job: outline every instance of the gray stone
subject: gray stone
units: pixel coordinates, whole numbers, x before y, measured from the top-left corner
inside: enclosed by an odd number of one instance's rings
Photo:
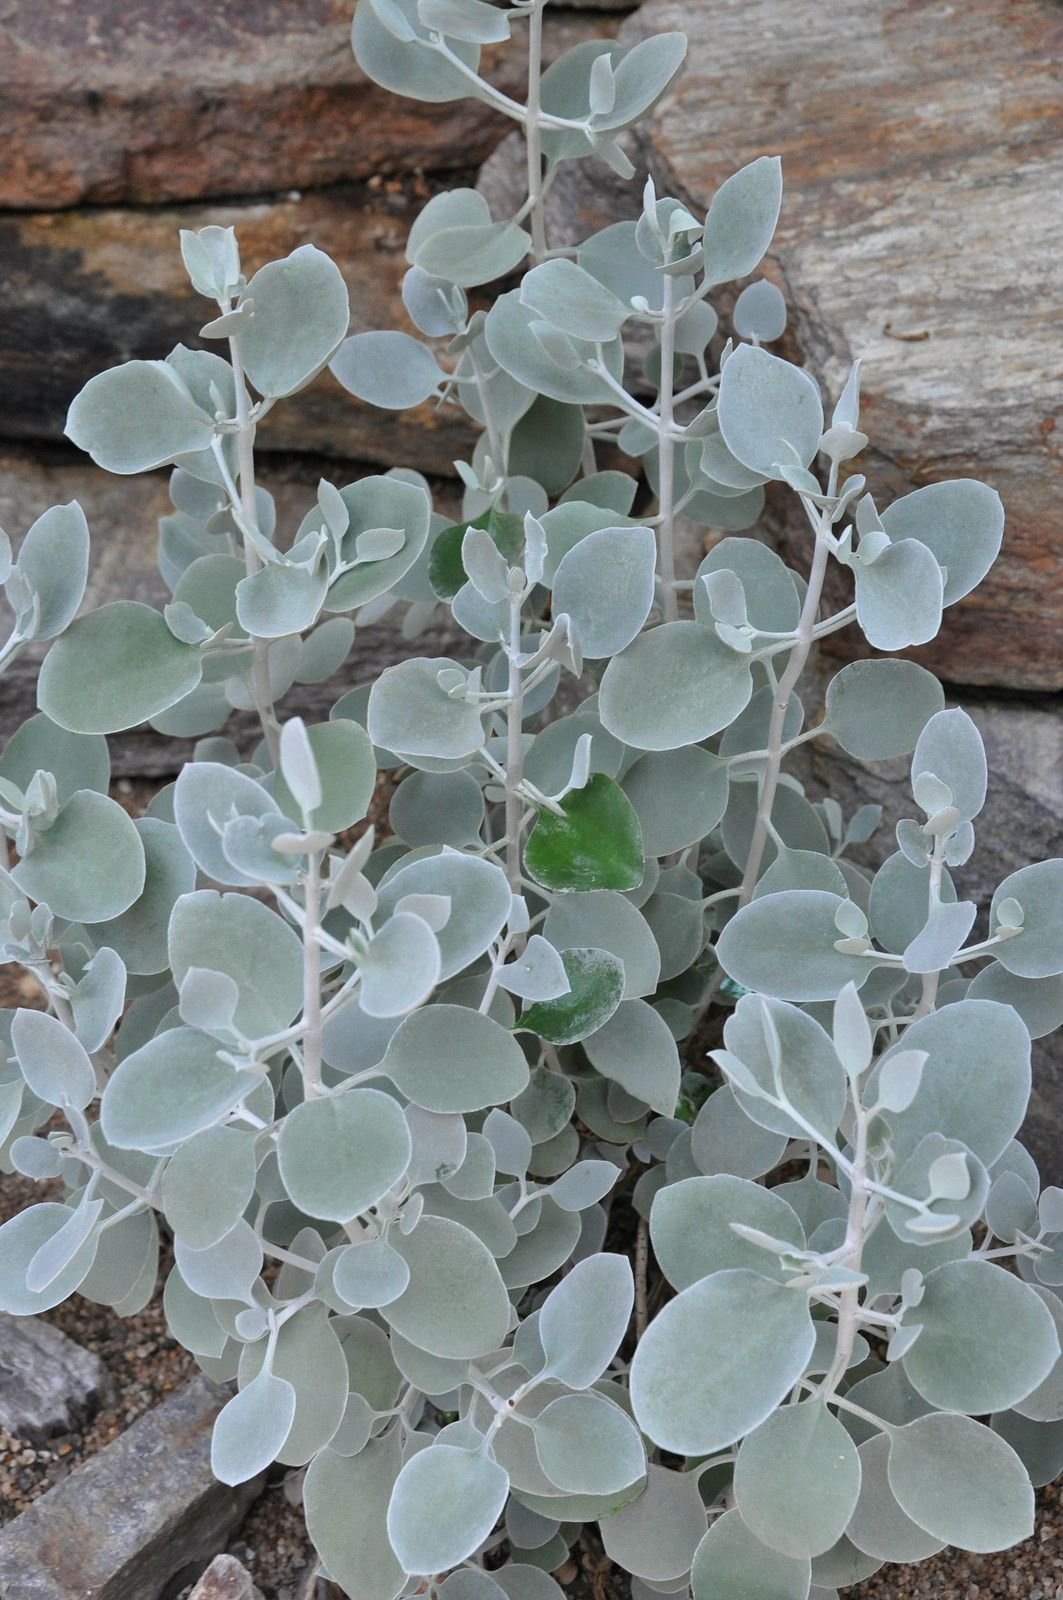
[[[259,1489],[260,1480],[234,1489],[220,1484],[211,1476],[209,1458],[212,1425],[228,1393],[200,1376],[135,1423],[129,1430],[41,1497],[0,1533],[0,1595],[5,1600],[156,1600],[197,1575],[218,1550],[223,1548]]]
[[[101,1360],[50,1325],[36,1318],[17,1318],[2,1314],[0,1318],[0,1426],[19,1438],[35,1442],[76,1429],[103,1405],[111,1387],[107,1372]]]
[[[216,1557],[189,1594],[188,1600],[262,1600],[262,1595],[246,1568],[234,1556],[223,1554]]]

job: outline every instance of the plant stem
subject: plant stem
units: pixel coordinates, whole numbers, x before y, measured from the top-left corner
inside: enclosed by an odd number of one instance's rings
[[[675,581],[674,524],[675,442],[673,431],[674,409],[674,368],[675,334],[674,279],[666,272],[663,277],[663,297],[660,342],[661,373],[660,377],[658,438],[659,444],[659,566],[663,592],[664,617],[666,622],[676,620],[679,611]]]
[[[854,1157],[850,1173],[851,1190],[846,1235],[842,1260],[855,1271],[860,1271],[869,1190],[867,1182],[867,1153],[869,1116],[862,1106],[857,1105]],[[847,1369],[852,1355],[859,1321],[859,1286],[849,1286],[841,1290],[835,1355],[830,1369],[823,1381],[821,1392],[829,1399]]]
[[[523,743],[523,684],[519,660],[521,641],[521,596],[514,594],[510,596],[509,630],[510,634],[508,686],[505,823],[506,833],[506,869],[511,891],[519,895],[521,888],[521,864],[520,841],[521,819],[524,801],[518,791],[523,775],[524,758]]]
[[[304,1096],[308,1101],[319,1096],[321,1092],[322,1037],[320,947],[318,936],[320,923],[321,852],[311,852],[304,881],[303,954],[302,1072]]]
[[[228,341],[235,385],[237,430],[236,435],[240,502],[245,521],[253,528],[258,527],[254,457],[255,425],[250,416],[250,403],[237,339]],[[277,768],[279,761],[279,726],[275,712],[269,678],[268,645],[266,640],[253,637],[253,692],[260,723],[273,766]],[[262,564],[252,542],[245,536],[243,542],[246,574],[250,577],[260,570]]]
[[[546,233],[541,140],[541,91],[543,12],[545,0],[536,0],[529,15],[528,80],[525,127],[528,190],[533,257],[536,264],[544,259],[549,247]]]
[[[928,915],[932,916],[941,899],[941,885],[943,876],[945,835],[937,835],[935,839],[929,865]],[[917,1020],[934,1011],[941,975],[940,971],[923,973],[921,996],[912,1019]]]

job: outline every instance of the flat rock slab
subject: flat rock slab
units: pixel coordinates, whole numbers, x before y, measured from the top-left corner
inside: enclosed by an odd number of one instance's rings
[[[781,222],[767,270],[786,289],[792,308],[792,350],[836,395],[854,357],[862,357],[867,430],[879,454],[871,476],[884,501],[914,485],[954,476],[983,477],[999,490],[1008,513],[1005,553],[993,575],[949,617],[942,636],[916,657],[952,681],[1054,690],[1063,688],[1063,340],[1063,278],[1059,270],[1059,198],[1063,188],[1063,7],[1042,0],[855,0],[726,0],[692,6],[688,0],[649,0],[624,27],[624,38],[682,28],[691,38],[687,70],[647,124],[654,165],[697,212],[731,171],[766,152],[782,155],[786,190]],[[803,551],[808,537],[795,523],[787,530]]]
[[[186,1571],[193,1577],[228,1540],[260,1486],[258,1481],[233,1490],[210,1476],[209,1454],[212,1425],[228,1392],[199,1377],[135,1423],[126,1433],[51,1489],[0,1533],[0,1595],[5,1600],[158,1600],[170,1583]]]
[[[262,1600],[261,1592],[254,1583],[250,1573],[234,1556],[224,1554],[216,1557],[189,1594],[188,1600]]]
[[[98,1410],[109,1394],[110,1380],[101,1359],[43,1321],[0,1314],[0,1425],[15,1436],[36,1443],[59,1434],[71,1432]]]
[[[0,10],[0,102],[4,107],[4,142],[0,157],[0,207],[34,209],[123,202],[142,204],[323,186],[387,172],[469,166],[481,161],[510,124],[474,99],[431,106],[394,96],[366,79],[353,59],[350,43],[352,0],[241,0],[240,4],[201,4],[191,0],[9,0]],[[616,27],[609,15],[588,19],[550,7],[544,47],[549,60],[580,39]],[[525,31],[518,26],[513,45],[484,52],[484,70],[508,94],[520,94],[526,80]]]
[[[350,290],[352,331],[410,326],[401,301],[405,238],[422,200],[376,199],[359,190],[271,202],[136,210],[110,209],[0,216],[0,388],[7,396],[0,437],[29,440],[60,440],[70,402],[93,374],[125,360],[163,358],[178,342],[199,347],[198,329],[211,317],[212,305],[191,288],[179,254],[179,229],[235,225],[247,274],[311,241],[335,259]],[[278,404],[263,423],[257,441],[259,450],[297,450],[452,475],[454,457],[469,455],[475,434],[463,413],[428,404],[406,413],[385,412],[360,403],[324,372],[304,393]]]

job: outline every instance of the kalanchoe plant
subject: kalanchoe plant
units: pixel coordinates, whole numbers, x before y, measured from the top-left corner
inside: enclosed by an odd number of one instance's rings
[[[704,219],[647,186],[641,219],[609,227],[572,252],[549,248],[542,197],[562,160],[595,155],[627,169],[616,136],[661,95],[679,66],[681,39],[577,46],[539,78],[543,0],[359,0],[353,38],[365,71],[427,101],[476,94],[516,118],[527,133],[529,198],[515,219],[495,220],[471,189],[433,198],[413,226],[404,301],[428,344],[402,332],[348,335],[347,293],[336,265],[309,246],[245,279],[233,231],[211,226],[180,240],[191,282],[214,305],[197,346],[103,372],[72,403],[69,435],[112,473],[171,466],[174,510],[159,531],[166,609],[119,600],[80,617],[89,539],[77,505],[46,512],[3,568],[16,624],[2,656],[54,637],[39,678],[39,708],[0,755],[0,817],[18,859],[0,875],[5,955],[37,978],[45,1009],[7,1012],[0,1096],[5,1167],[64,1187],[0,1229],[0,1309],[29,1316],[77,1292],[131,1314],[155,1291],[161,1221],[175,1240],[163,1298],[170,1328],[211,1376],[239,1384],[214,1429],[214,1472],[234,1484],[277,1462],[298,1469],[320,1567],[354,1600],[438,1591],[449,1600],[539,1600],[587,1521],[643,1599],[692,1587],[696,1600],[805,1600],[952,1544],[995,1551],[1031,1532],[1034,1488],[1063,1466],[1063,1202],[1016,1139],[1030,1092],[1030,1041],[1063,1021],[1063,861],[1026,866],[1000,885],[984,925],[957,889],[987,786],[978,730],[927,671],[905,660],[857,660],[833,676],[820,723],[806,728],[797,688],[816,641],[855,620],[879,651],[924,644],[997,556],[1003,517],[996,494],[974,481],[935,483],[880,508],[855,464],[864,446],[855,366],[828,419],[811,376],[763,348],[784,330],[783,298],[762,278],[741,290],[725,343],[707,295],[759,267],[782,201],[779,162],[759,159],[723,184]],[[481,425],[457,520],[434,511],[424,479],[404,469],[338,487],[324,480],[300,527],[281,530],[254,470],[257,422],[328,365],[356,395],[397,408],[437,395]],[[782,762],[814,737],[870,762],[911,752],[914,810],[877,873],[852,862],[879,815],[809,800]],[[340,695],[328,720],[309,726],[279,709],[289,688],[340,674],[355,634],[399,606],[407,637],[441,614],[471,637],[450,656],[408,659]],[[193,759],[135,823],[108,797],[108,734],[143,722],[197,742]],[[767,482],[784,486],[808,518],[808,555],[797,573],[754,534]],[[479,49],[520,23],[531,33],[528,103],[511,102],[478,76]],[[391,774],[390,836],[346,835],[366,817],[380,768]],[[720,535],[695,570],[677,570],[677,517]],[[232,708],[257,712],[262,738],[248,760],[222,731]],[[464,290],[520,268],[521,283],[470,316]],[[854,603],[824,615],[824,580],[833,564],[850,569]],[[689,1043],[709,1010],[725,1020],[710,1056]],[[653,350],[636,371],[624,335]],[[651,514],[632,514],[643,473]]]

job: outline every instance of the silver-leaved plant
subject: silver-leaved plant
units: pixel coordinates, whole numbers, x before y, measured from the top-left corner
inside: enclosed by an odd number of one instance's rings
[[[0,818],[18,859],[0,874],[4,956],[38,979],[45,1008],[4,1012],[0,1115],[4,1166],[62,1187],[0,1229],[0,1309],[30,1316],[77,1291],[125,1315],[156,1290],[162,1220],[175,1245],[163,1295],[170,1330],[213,1378],[239,1385],[214,1428],[214,1472],[236,1484],[277,1463],[305,1471],[302,1497],[321,1568],[352,1599],[543,1600],[587,1521],[643,1599],[692,1589],[696,1600],[806,1600],[943,1547],[998,1551],[1031,1533],[1034,1489],[1063,1467],[1063,1201],[1016,1138],[1030,1095],[1030,1041],[1063,1021],[1063,860],[1027,866],[1000,884],[985,922],[957,890],[987,786],[977,728],[920,665],[876,658],[841,667],[811,728],[797,692],[815,642],[855,621],[880,652],[924,645],[997,557],[1004,516],[995,492],[971,480],[935,483],[880,508],[855,463],[864,448],[856,367],[828,415],[810,374],[767,350],[786,323],[782,295],[763,278],[744,287],[722,334],[709,294],[758,270],[782,203],[779,161],[760,158],[722,184],[705,218],[647,186],[642,214],[567,250],[549,248],[543,198],[562,161],[595,156],[629,173],[619,136],[666,91],[682,63],[681,36],[579,45],[541,74],[542,0],[358,0],[353,46],[370,78],[427,102],[473,95],[518,121],[527,137],[528,201],[504,220],[471,188],[433,197],[410,233],[404,302],[419,332],[348,333],[348,294],[337,266],[309,245],[245,278],[232,229],[182,234],[188,276],[213,308],[198,345],[104,371],[74,399],[67,433],[108,472],[172,467],[173,512],[160,525],[165,610],[121,599],[82,615],[89,533],[76,503],[46,512],[2,566],[15,625],[1,658],[46,639],[38,707],[0,756]],[[407,469],[319,489],[299,528],[281,529],[254,472],[258,421],[328,366],[355,396],[397,410],[434,397],[480,425],[458,520],[435,512],[425,480]],[[879,814],[808,799],[782,762],[811,738],[871,761],[911,753],[915,811],[876,873],[851,861]],[[289,688],[339,675],[356,631],[400,609],[407,638],[441,617],[468,636],[447,655],[409,659],[340,694],[328,719],[310,726],[277,710]],[[135,822],[108,795],[108,734],[142,723],[197,742],[193,758]],[[753,535],[770,482],[806,514],[809,545],[799,573]],[[480,47],[529,29],[528,101],[513,102],[478,75]],[[676,519],[720,535],[696,570],[677,571]],[[231,709],[258,712],[262,738],[248,760],[223,731]],[[389,835],[358,834],[383,768],[392,787]],[[824,581],[836,565],[851,573],[854,602],[825,615]],[[518,285],[470,315],[465,291],[525,269]]]

